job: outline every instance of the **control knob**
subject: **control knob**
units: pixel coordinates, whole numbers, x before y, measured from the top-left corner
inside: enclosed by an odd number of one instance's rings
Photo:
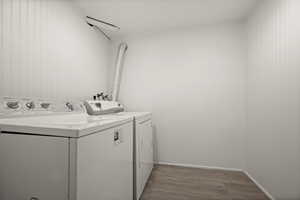
[[[11,102],[7,102],[6,104],[8,108],[13,109],[18,109],[20,106],[18,101],[15,101]]]
[[[30,108],[30,110],[35,108],[35,105],[33,101],[29,102],[28,101],[25,105],[29,110]]]

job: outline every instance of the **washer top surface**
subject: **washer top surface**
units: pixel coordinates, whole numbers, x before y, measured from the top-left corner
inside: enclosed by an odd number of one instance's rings
[[[129,116],[119,116],[111,115],[107,116],[103,115],[99,116],[90,116],[84,113],[80,113],[76,114],[63,114],[43,116],[36,116],[0,119],[0,132],[31,134],[64,137],[77,138],[97,132],[120,125],[128,122],[133,121],[133,117]]]
[[[129,122],[133,120],[133,116],[125,115],[111,115],[91,116],[87,115],[85,107],[82,102],[62,101],[55,101],[39,99],[23,98],[15,98],[5,97],[0,99],[0,132],[29,134],[76,138],[84,136],[93,133]]]

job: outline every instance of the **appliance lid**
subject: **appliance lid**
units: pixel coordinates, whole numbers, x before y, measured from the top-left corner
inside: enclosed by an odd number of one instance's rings
[[[80,137],[97,132],[110,128],[126,123],[133,121],[133,118],[129,116],[124,116],[120,117],[114,116],[101,116],[93,117],[83,113],[81,114],[64,114],[60,115],[38,116],[0,119],[0,131],[3,133],[31,134],[39,135],[52,136],[63,137],[76,138]]]

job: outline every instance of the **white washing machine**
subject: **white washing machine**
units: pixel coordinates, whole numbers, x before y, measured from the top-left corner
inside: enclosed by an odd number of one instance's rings
[[[88,116],[83,110],[81,104],[77,105],[70,103],[56,104],[54,105],[50,102],[43,102],[13,99],[7,99],[0,104],[0,136],[0,200],[97,200],[101,199],[106,200],[110,199],[117,200],[132,200],[134,195],[133,172],[133,145],[133,116]]]

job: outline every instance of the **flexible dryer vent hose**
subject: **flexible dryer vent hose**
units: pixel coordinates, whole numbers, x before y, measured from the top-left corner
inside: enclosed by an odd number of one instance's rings
[[[119,46],[116,61],[114,81],[113,89],[112,94],[112,99],[113,101],[117,101],[118,99],[120,87],[121,77],[121,73],[123,68],[125,57],[126,52],[128,48],[128,45],[125,43],[121,43]]]

